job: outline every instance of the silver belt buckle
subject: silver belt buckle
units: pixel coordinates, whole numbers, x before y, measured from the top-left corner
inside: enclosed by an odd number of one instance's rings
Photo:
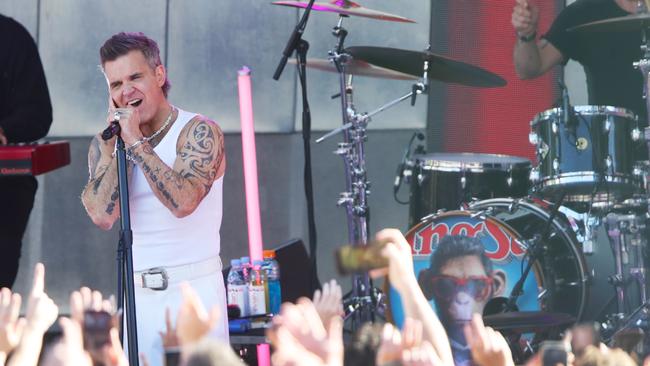
[[[168,277],[167,273],[165,269],[160,267],[156,267],[147,270],[146,272],[141,273],[142,284],[143,288],[146,288],[157,291],[162,291],[168,289]]]

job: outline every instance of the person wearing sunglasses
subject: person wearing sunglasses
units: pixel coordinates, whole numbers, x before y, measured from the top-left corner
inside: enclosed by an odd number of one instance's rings
[[[448,334],[454,358],[455,365],[471,365],[472,357],[463,332],[463,328],[472,318],[472,314],[477,313],[482,314],[486,303],[491,299],[504,293],[506,286],[506,274],[501,270],[494,269],[491,261],[486,255],[483,244],[478,238],[463,236],[445,236],[440,241],[430,260],[430,268],[422,270],[418,277],[418,282],[427,300],[434,300],[439,317]]]

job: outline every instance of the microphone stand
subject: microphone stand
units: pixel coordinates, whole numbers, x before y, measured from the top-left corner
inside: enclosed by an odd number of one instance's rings
[[[280,76],[281,75],[288,60],[288,59],[299,46],[302,40],[302,33],[303,35],[312,8],[315,0],[310,0],[304,12],[302,17],[296,26],[287,43],[282,53],[282,57],[279,63],[273,76],[273,80],[279,80]]]
[[[557,202],[546,223],[545,229],[541,237],[536,236],[531,240],[531,244],[527,250],[530,253],[526,267],[520,278],[514,286],[502,312],[517,311],[516,301],[523,293],[523,287],[526,280],[534,263],[541,254],[543,247],[543,243],[549,239],[551,232],[551,226],[565,198],[566,192],[563,192],[560,198]]]
[[[302,96],[302,132],[304,155],[304,166],[303,175],[305,195],[307,207],[307,214],[311,269],[310,277],[311,287],[311,292],[320,287],[320,283],[317,273],[317,263],[316,259],[317,247],[317,238],[315,216],[312,176],[311,151],[310,143],[311,135],[311,116],[307,92],[306,69],[307,52],[309,48],[309,43],[301,38],[305,29],[312,8],[315,0],[310,0],[300,20],[296,26],[283,51],[283,55],[279,63],[273,76],[273,80],[278,80],[283,71],[288,59],[295,51],[298,59],[297,67]]]
[[[127,166],[125,146],[123,139],[118,134],[117,139],[116,151],[118,178],[118,185],[120,205],[120,229],[117,256],[118,267],[117,300],[118,314],[123,308],[126,294],[126,327],[128,343],[128,351],[129,365],[139,365],[135,300],[132,248],[132,233],[130,219]],[[121,326],[120,338],[123,343],[124,331]]]

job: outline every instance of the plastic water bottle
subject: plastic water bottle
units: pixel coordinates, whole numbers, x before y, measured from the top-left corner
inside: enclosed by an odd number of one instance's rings
[[[266,304],[267,293],[266,288],[266,273],[261,267],[262,261],[254,261],[250,275],[250,281],[248,287],[249,303],[250,315],[263,315],[267,313]]]
[[[247,255],[243,257],[242,256],[240,260],[241,264],[241,269],[242,277],[247,285],[250,281],[250,276],[251,266],[250,259]]]
[[[280,275],[280,269],[279,264],[275,259],[275,250],[266,250],[263,252],[264,260],[264,269],[266,270],[267,278],[267,283],[269,298],[269,312],[273,314],[278,314],[279,312],[282,300],[281,296]]]
[[[247,285],[242,275],[241,268],[241,262],[237,259],[233,259],[231,262],[231,267],[227,277],[227,302],[231,305],[236,305],[239,307],[242,317],[247,316],[249,313]]]

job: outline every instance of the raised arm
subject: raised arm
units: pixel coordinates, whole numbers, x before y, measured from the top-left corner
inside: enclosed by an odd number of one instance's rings
[[[444,365],[453,365],[453,358],[448,338],[445,329],[420,288],[413,267],[413,261],[411,253],[411,248],[400,231],[396,229],[383,229],[374,236],[377,242],[386,244],[382,251],[382,255],[388,259],[389,265],[387,271],[392,286],[396,288],[402,300],[405,316],[422,322],[423,328],[423,338],[431,343]],[[374,273],[380,275],[382,269]]]
[[[138,145],[130,151],[135,162],[142,170],[155,195],[170,211],[176,217],[184,217],[194,212],[202,200],[209,192],[213,182],[224,174],[225,168],[225,155],[223,133],[216,123],[202,116],[197,116],[188,123],[182,130],[177,142],[177,156],[172,168],[168,166],[157,156],[150,143],[146,142]]]
[[[556,65],[560,64],[563,60],[563,55],[556,47],[544,39],[536,41],[537,30],[539,18],[539,11],[537,7],[529,3],[529,0],[516,0],[511,22],[516,32],[517,38],[513,56],[516,73],[522,79],[531,79],[542,75]]]

